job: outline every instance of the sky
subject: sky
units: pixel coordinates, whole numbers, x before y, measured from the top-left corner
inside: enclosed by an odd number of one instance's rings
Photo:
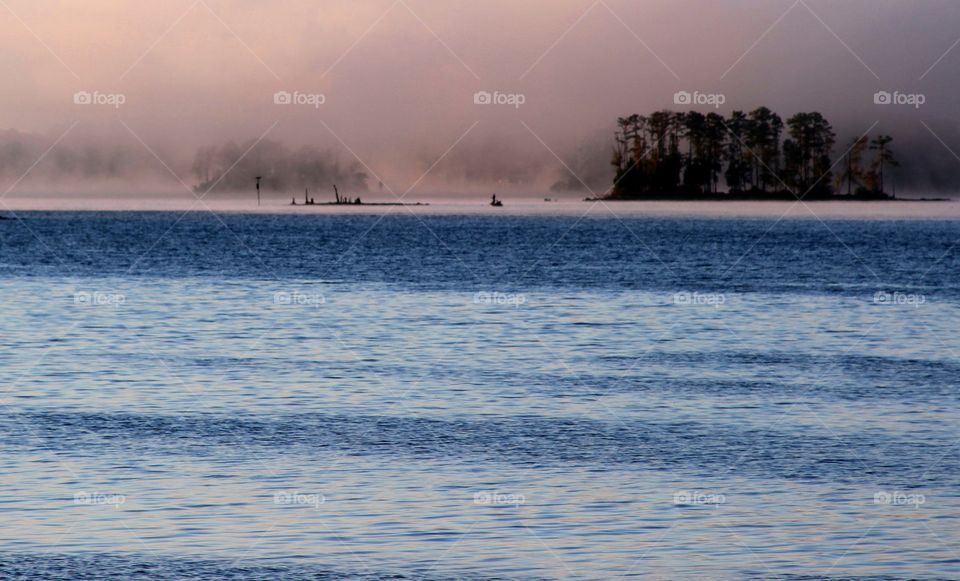
[[[611,184],[610,149],[616,117],[666,108],[728,112],[766,105],[786,117],[798,111],[818,110],[833,122],[838,134],[838,158],[846,141],[865,132],[891,134],[903,165],[897,178],[904,190],[960,192],[960,112],[956,105],[960,89],[960,2],[953,0],[490,0],[483,2],[460,0],[169,0],[149,3],[118,0],[2,0],[0,48],[0,188],[15,193],[54,191],[183,191],[203,181],[193,168],[197,149],[235,143],[242,151],[259,140],[278,143],[290,153],[311,145],[340,173],[365,172],[370,190],[413,196],[434,192],[503,191],[543,193],[559,182],[602,193]],[[678,90],[702,97],[721,95],[723,103],[681,107],[674,103]],[[875,104],[878,90],[910,103]],[[490,93],[493,104],[477,103],[477,92]]]

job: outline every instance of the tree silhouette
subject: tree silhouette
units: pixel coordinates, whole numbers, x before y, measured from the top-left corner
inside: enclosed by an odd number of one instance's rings
[[[823,197],[832,195],[832,177],[830,157],[835,140],[835,135],[829,122],[819,113],[799,113],[788,119],[787,124],[790,137],[784,144],[784,155],[786,162],[785,182],[799,190],[801,198],[811,194],[815,197]]]
[[[838,176],[836,184],[840,186],[846,182],[846,196],[852,196],[854,192],[853,187],[855,182],[859,191],[866,174],[862,164],[862,159],[863,153],[867,147],[869,140],[867,136],[861,136],[853,139],[845,157],[845,170]]]
[[[894,139],[887,135],[879,135],[871,141],[870,150],[875,151],[879,151],[874,161],[874,167],[879,169],[879,193],[885,193],[885,188],[884,170],[885,166],[897,167],[900,165],[895,158],[893,153],[887,145]]]
[[[722,116],[716,113],[708,113],[704,130],[705,148],[707,160],[706,164],[709,178],[708,191],[715,193],[718,191],[720,174],[723,168],[723,159],[725,147],[726,133],[725,121]]]
[[[657,111],[648,116],[634,115],[618,118],[611,162],[616,169],[615,186],[609,197],[616,199],[687,198],[693,197],[722,198],[719,181],[725,180],[729,195],[757,199],[791,199],[795,196],[827,199],[834,195],[834,185],[841,187],[845,182],[847,196],[883,193],[885,168],[898,165],[889,146],[890,136],[880,136],[872,140],[865,136],[852,141],[843,172],[834,181],[831,158],[836,136],[830,123],[818,112],[799,112],[785,121],[765,106],[749,112],[733,111],[728,119],[717,113]],[[863,169],[863,153],[868,148],[879,151],[869,170]]]
[[[702,193],[704,184],[707,184],[709,179],[706,150],[706,117],[698,112],[692,111],[683,116],[684,128],[684,135],[687,141],[688,149],[683,180],[686,191]]]
[[[759,187],[760,192],[767,192],[767,185],[775,181],[780,162],[780,140],[784,125],[781,117],[766,107],[760,107],[750,113],[746,134],[746,143],[749,150],[754,187]]]
[[[727,137],[725,156],[728,162],[725,178],[730,191],[745,191],[751,182],[751,165],[744,144],[745,136],[749,126],[749,120],[743,111],[734,111],[726,123]]]

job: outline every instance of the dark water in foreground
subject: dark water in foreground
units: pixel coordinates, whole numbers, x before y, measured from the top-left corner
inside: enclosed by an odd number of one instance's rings
[[[948,578],[960,576],[960,279],[957,275],[960,222],[552,217],[178,215],[173,213],[25,213],[24,222],[0,221],[0,277],[2,281],[0,437],[0,578],[400,579],[499,578]]]

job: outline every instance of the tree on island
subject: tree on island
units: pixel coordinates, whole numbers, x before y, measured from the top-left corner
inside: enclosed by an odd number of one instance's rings
[[[783,121],[778,115],[765,107],[761,107],[750,113],[746,134],[747,153],[751,169],[751,184],[761,192],[768,192],[768,185],[775,185],[779,174],[780,152],[780,142],[783,129]]]
[[[785,120],[768,108],[760,107],[750,112],[734,111],[727,119],[716,113],[658,111],[648,116],[636,114],[618,119],[612,161],[615,171],[615,185],[609,199],[682,199],[686,198],[721,199],[725,196],[754,199],[826,199],[835,195],[832,156],[836,135],[829,121],[817,112],[800,112]],[[858,184],[856,195],[872,198],[884,198],[884,169],[898,165],[888,147],[890,137],[880,136],[871,141],[866,136],[855,141],[847,156],[846,168],[835,185],[847,182],[847,195],[853,195],[854,183]],[[862,168],[862,157],[867,145],[878,153],[869,172]],[[723,195],[719,190],[721,177],[729,191]]]
[[[787,120],[788,132],[791,137],[784,142],[783,147],[785,161],[784,182],[801,193],[800,198],[812,193],[813,197],[828,197],[833,194],[832,185],[831,154],[835,140],[835,135],[829,122],[818,113],[799,113]]]
[[[734,111],[725,126],[729,136],[726,141],[725,156],[728,165],[724,175],[728,188],[732,191],[745,191],[752,182],[752,169],[751,160],[747,152],[747,146],[745,142],[746,135],[751,123],[744,111]]]
[[[881,135],[871,140],[867,135],[853,139],[845,156],[845,169],[838,177],[836,182],[837,186],[846,185],[845,196],[866,199],[883,199],[888,197],[885,191],[885,168],[900,166],[889,146],[893,137]],[[878,152],[870,163],[868,170],[864,165],[864,153],[868,150]]]
[[[851,197],[854,193],[854,183],[857,183],[857,191],[861,189],[866,176],[866,172],[862,166],[863,153],[868,146],[869,140],[867,136],[862,136],[853,139],[845,156],[845,170],[838,176],[836,185],[840,186],[845,183],[846,185],[846,195]]]
[[[879,135],[870,142],[870,150],[878,152],[874,164],[874,168],[879,170],[878,174],[879,180],[879,192],[884,192],[884,170],[885,166],[897,167],[900,165],[895,158],[893,152],[887,147],[893,138],[887,135]]]

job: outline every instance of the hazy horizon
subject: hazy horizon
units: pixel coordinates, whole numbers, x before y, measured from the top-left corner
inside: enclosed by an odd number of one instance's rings
[[[903,194],[952,194],[960,183],[960,120],[953,104],[960,88],[955,72],[960,61],[955,28],[960,6],[947,0],[846,2],[737,0],[723,3],[599,0],[469,3],[404,0],[310,3],[292,1],[264,4],[246,1],[182,0],[147,6],[111,1],[36,3],[10,0],[0,10],[5,32],[0,60],[9,78],[0,91],[0,172],[5,195],[182,192],[201,183],[193,164],[199,148],[272,143],[294,154],[305,146],[315,148],[320,184],[365,172],[368,191],[386,196],[498,191],[540,197],[560,182],[575,188],[574,196],[604,191],[611,183],[610,149],[616,117],[668,108],[728,112],[766,105],[786,117],[798,111],[822,111],[839,135],[834,155],[840,157],[850,138],[865,132],[891,134],[903,167],[894,174]],[[676,91],[723,95],[723,105],[683,107],[673,101]],[[924,96],[921,106],[874,104],[877,91]],[[507,105],[477,105],[473,96],[480,91],[520,96]],[[274,94],[285,91],[303,104],[276,104]],[[103,104],[75,104],[75,94],[85,92]],[[293,184],[277,188],[292,195],[303,189]]]

